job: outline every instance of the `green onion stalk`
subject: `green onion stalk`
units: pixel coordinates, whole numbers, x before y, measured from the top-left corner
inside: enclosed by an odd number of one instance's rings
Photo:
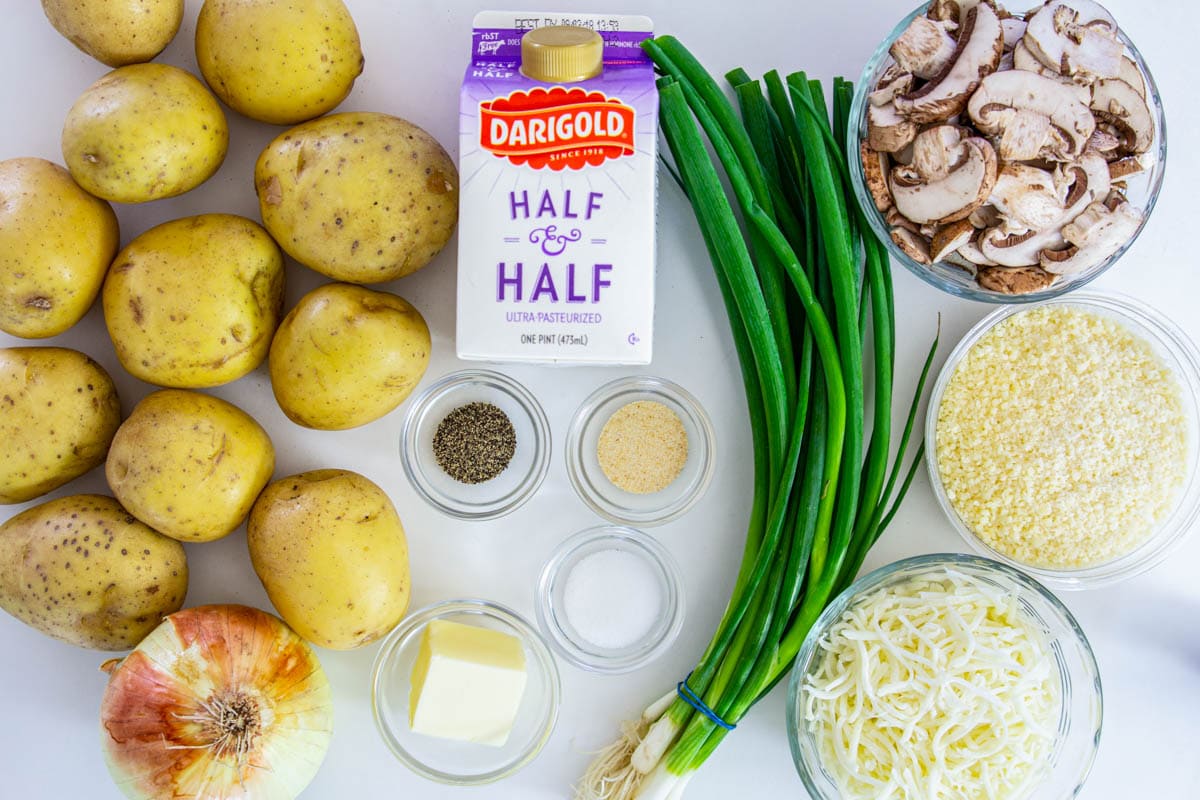
[[[756,81],[739,68],[726,75],[737,104],[679,41],[664,35],[642,44],[659,71],[660,125],[671,159],[666,166],[693,208],[725,306],[744,384],[754,456],[755,480],[742,559],[729,602],[713,636],[686,682],[718,719],[733,726],[786,675],[816,617],[856,576],[869,550],[893,518],[912,481],[923,453],[919,446],[907,469],[902,468],[938,339],[931,343],[894,456],[891,424],[894,379],[895,315],[887,250],[873,234],[854,200],[845,145],[853,86],[838,77],[829,90],[800,72],[783,77],[772,71]],[[624,724],[620,737],[596,757],[576,788],[576,800],[667,800],[680,797],[689,780],[730,731],[671,691],[648,707],[639,720]]]

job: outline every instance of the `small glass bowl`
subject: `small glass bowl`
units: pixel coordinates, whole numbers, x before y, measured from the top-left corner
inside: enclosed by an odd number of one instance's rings
[[[557,664],[543,639],[527,621],[502,605],[476,598],[438,603],[412,613],[389,634],[376,657],[372,677],[372,706],[378,730],[390,750],[407,768],[428,779],[451,785],[481,785],[509,777],[534,760],[550,737],[557,720],[562,690]],[[423,629],[434,620],[448,620],[504,632],[518,638],[524,647],[528,677],[518,716],[506,744],[501,747],[451,740],[414,733],[409,726],[409,700],[411,677]]]
[[[661,655],[672,643],[681,629],[684,615],[684,597],[681,579],[675,561],[661,544],[646,533],[624,526],[598,526],[573,535],[557,548],[543,567],[538,583],[536,608],[539,626],[556,651],[567,660],[583,669],[599,673],[616,674],[633,671]],[[622,648],[611,649],[598,646],[582,636],[571,622],[565,610],[565,590],[571,571],[585,558],[595,553],[610,550],[625,552],[643,559],[656,576],[661,598],[658,618],[640,639]]]
[[[569,478],[577,494],[594,512],[615,523],[645,526],[659,525],[677,518],[688,511],[701,497],[711,481],[715,467],[715,435],[708,415],[693,396],[680,386],[659,377],[637,376],[617,380],[600,387],[587,398],[575,413],[567,435],[566,462]],[[673,411],[683,424],[688,439],[688,456],[682,471],[670,485],[660,491],[646,494],[635,494],[620,489],[609,480],[600,467],[597,450],[600,435],[609,418],[622,407],[636,401],[653,401],[661,403]]]
[[[1164,175],[1167,152],[1166,120],[1158,87],[1142,55],[1122,29],[1118,29],[1118,38],[1137,65],[1146,83],[1148,104],[1156,126],[1154,141],[1145,156],[1153,159],[1153,164],[1144,172],[1125,179],[1128,186],[1126,196],[1133,207],[1141,210],[1142,220],[1135,232],[1121,248],[1106,260],[1074,275],[1064,275],[1048,287],[1039,291],[1014,295],[983,289],[967,271],[946,263],[920,264],[902,251],[891,239],[890,227],[875,205],[868,188],[860,155],[860,146],[867,136],[867,97],[888,67],[894,63],[889,53],[890,47],[915,17],[926,12],[929,4],[923,4],[906,16],[880,44],[866,64],[856,87],[850,111],[850,120],[858,122],[847,127],[847,154],[855,196],[876,236],[883,242],[894,261],[901,263],[920,279],[950,294],[978,301],[1007,304],[1032,303],[1052,298],[1081,287],[1095,279],[1117,262],[1136,240],[1145,226],[1157,202]]]
[[[982,584],[1018,593],[1020,608],[1046,635],[1058,667],[1062,700],[1049,776],[1026,800],[1066,800],[1077,796],[1091,770],[1099,745],[1103,715],[1103,692],[1097,663],[1087,638],[1068,609],[1048,589],[1021,572],[1006,565],[972,555],[954,554],[932,554],[905,559],[878,569],[862,577],[835,598],[814,623],[801,646],[790,678],[785,717],[794,764],[810,796],[815,800],[838,800],[840,795],[830,775],[822,767],[818,747],[803,715],[806,699],[805,680],[818,666],[818,646],[847,609],[866,594],[881,587],[895,586],[915,577],[952,570]]]
[[[953,507],[942,481],[937,461],[937,423],[944,393],[958,365],[974,345],[1004,319],[1030,309],[1026,306],[1008,306],[993,311],[970,330],[950,354],[931,392],[925,427],[926,463],[931,484],[939,504],[954,528],[980,554],[1016,567],[1058,590],[1090,589],[1109,585],[1145,572],[1160,563],[1185,537],[1200,514],[1200,351],[1181,329],[1159,312],[1140,302],[1120,295],[1087,292],[1043,302],[1037,306],[1070,307],[1111,318],[1151,345],[1156,353],[1173,372],[1179,381],[1184,412],[1188,421],[1188,452],[1185,482],[1179,491],[1174,509],[1136,549],[1107,562],[1075,569],[1045,568],[1020,562],[986,544],[970,528]]]
[[[548,473],[551,448],[551,433],[545,413],[533,395],[518,382],[500,373],[484,370],[465,370],[447,375],[427,388],[413,403],[405,420],[401,437],[402,464],[409,481],[426,501],[446,514],[460,519],[485,520],[500,517],[518,508],[536,492]],[[516,432],[516,447],[512,460],[503,472],[491,480],[477,484],[466,484],[455,480],[444,472],[434,455],[432,443],[438,426],[448,413],[472,401],[494,404],[508,416]]]

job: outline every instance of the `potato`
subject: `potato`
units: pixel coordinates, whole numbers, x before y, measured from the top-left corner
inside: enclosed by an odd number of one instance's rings
[[[173,40],[181,24],[184,8],[184,0],[42,0],[43,10],[54,28],[83,52],[112,67],[151,61]]]
[[[342,430],[366,424],[394,410],[411,392],[425,372],[430,357],[431,341],[428,327],[419,311],[397,295],[345,284],[332,284],[319,287],[302,298],[281,324],[271,344],[269,366],[273,390],[280,407],[291,420],[305,427],[327,430]]]
[[[282,255],[270,236],[253,221],[236,215],[208,214],[166,222],[138,236],[115,258],[101,293],[107,327],[122,365],[137,378],[166,387],[181,388],[210,387],[230,382],[255,369],[265,359],[282,311],[284,275]]]
[[[0,526],[0,607],[23,622],[47,634],[77,646],[103,650],[126,650],[135,646],[158,625],[162,618],[182,607],[188,587],[188,566],[182,544],[160,535],[128,514],[113,498],[100,495],[76,495],[49,501],[24,511]]]
[[[39,158],[17,158],[0,162],[0,331],[27,338],[45,338],[65,332],[87,313],[98,294],[107,269],[120,244],[118,220],[109,204],[84,192],[63,167]]]
[[[337,280],[359,283],[385,282],[407,275],[426,265],[448,242],[458,219],[458,174],[446,151],[426,132],[402,119],[378,113],[341,113],[314,120],[283,133],[268,145],[257,161],[255,179],[263,223],[288,254],[301,263]]]
[[[141,401],[117,431],[106,462],[106,478],[116,498],[135,517],[166,536],[183,541],[211,541],[229,534],[245,520],[256,497],[270,480],[274,467],[274,450],[267,432],[248,414],[228,402],[196,392],[165,389],[151,394]]]
[[[67,115],[62,135],[63,155],[73,178],[88,192],[104,199],[126,203],[137,203],[176,196],[198,186],[217,171],[224,159],[228,144],[228,125],[218,102],[197,78],[174,66],[152,63],[121,67],[100,78],[79,97]]]
[[[248,524],[248,545],[253,566],[277,611],[294,630],[309,641],[330,649],[352,649],[381,638],[401,620],[408,608],[410,585],[406,539],[398,514],[385,492],[365,477],[347,470],[327,469],[303,473],[271,483],[254,504]]]
[[[9,504],[27,501],[52,491],[102,463],[121,420],[120,402],[109,374],[98,364],[80,351],[54,347],[0,348],[0,434],[4,455],[0,462],[0,503]]]
[[[363,57],[356,25],[342,0],[309,0],[301,4],[285,0],[206,0],[197,19],[195,46],[200,71],[215,94],[236,111],[256,120],[281,125],[309,120],[331,111],[348,95],[363,67]]]

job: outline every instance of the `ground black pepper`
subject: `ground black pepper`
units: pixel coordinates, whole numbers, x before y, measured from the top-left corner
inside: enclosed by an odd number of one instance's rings
[[[464,484],[479,484],[493,479],[506,469],[515,453],[516,435],[511,421],[501,409],[491,403],[473,402],[452,410],[438,425],[433,438],[433,452],[438,464],[449,477]]]

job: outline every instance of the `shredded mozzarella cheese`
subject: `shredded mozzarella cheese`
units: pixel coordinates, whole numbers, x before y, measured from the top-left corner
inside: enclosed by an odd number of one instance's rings
[[[1062,706],[1060,677],[1045,633],[1022,608],[1016,594],[945,569],[869,593],[849,607],[820,642],[816,668],[804,679],[804,717],[814,737],[823,767],[836,784],[843,800],[1022,800],[1048,773]]]

